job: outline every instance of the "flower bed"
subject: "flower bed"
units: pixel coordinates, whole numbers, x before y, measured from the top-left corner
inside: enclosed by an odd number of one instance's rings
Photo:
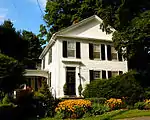
[[[111,98],[104,103],[109,106],[111,110],[119,109],[123,108],[124,104],[124,103],[121,99]]]
[[[64,101],[59,103],[55,110],[57,114],[56,116],[59,118],[63,118],[61,119],[68,118],[80,118],[91,109],[91,102],[88,100],[79,99],[77,100],[66,100]]]

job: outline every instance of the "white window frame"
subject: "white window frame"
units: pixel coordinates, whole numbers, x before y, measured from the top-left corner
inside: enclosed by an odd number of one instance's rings
[[[111,46],[111,57],[112,61],[118,61],[118,53],[115,49],[114,46]],[[116,54],[117,55],[117,59],[112,59],[112,54]],[[116,51],[112,51],[112,47],[113,49]]]
[[[101,60],[101,44],[93,44],[93,56],[94,60]],[[99,52],[99,58],[95,58],[94,56],[94,52]],[[94,48],[95,46],[99,46],[99,51],[95,51]]]
[[[67,41],[67,58],[76,58],[76,42],[74,41]],[[69,49],[68,46],[69,42],[74,44],[74,49]],[[74,56],[69,56],[68,53],[69,50],[74,50]]]
[[[102,71],[98,70],[94,70],[93,73],[93,77],[94,81],[96,79],[101,79],[102,77]],[[99,77],[97,77],[95,76],[95,72],[99,72]]]

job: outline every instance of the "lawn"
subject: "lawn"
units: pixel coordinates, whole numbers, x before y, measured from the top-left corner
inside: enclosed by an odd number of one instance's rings
[[[113,120],[126,118],[139,117],[146,116],[150,116],[150,111],[146,110],[117,110],[113,111],[106,113],[102,115],[94,116],[93,117],[78,119],[81,120],[103,120],[105,118],[111,118]],[[44,119],[40,119],[43,120],[57,120],[53,118],[42,118]]]

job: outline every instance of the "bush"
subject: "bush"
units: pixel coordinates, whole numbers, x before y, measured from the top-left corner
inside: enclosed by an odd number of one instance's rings
[[[64,95],[67,95],[68,91],[67,84],[65,83],[63,87]]]
[[[130,105],[136,103],[138,101],[143,99],[144,97],[144,90],[140,84],[139,80],[138,79],[139,75],[135,72],[133,71],[131,71],[127,73],[120,76],[109,78],[111,79],[105,80],[94,80],[89,84],[88,84],[83,92],[84,97],[86,98],[90,98],[94,97],[98,98],[103,97],[108,99],[113,98],[120,98],[124,97],[126,98],[125,101]]]
[[[115,110],[120,109],[124,107],[124,104],[122,100],[120,99],[110,98],[112,99],[110,99],[106,101],[106,105],[108,105],[109,106],[111,110]]]
[[[83,91],[82,84],[80,84],[78,88],[79,95],[81,96],[82,94],[82,89]]]
[[[16,115],[15,112],[15,106],[12,104],[1,104],[0,107],[0,115],[1,119],[4,118],[2,119],[9,120],[14,120],[18,118],[14,115]]]
[[[35,93],[35,97],[37,102],[36,103],[37,109],[38,109],[37,113],[42,117],[53,117],[55,112],[55,108],[57,103],[55,101],[50,91],[46,81],[44,79],[42,82],[42,85],[38,92]]]
[[[107,99],[105,98],[104,98],[100,97],[102,98],[86,98],[86,99],[91,101],[92,103],[103,104],[104,104]]]
[[[92,105],[92,114],[95,115],[99,115],[104,114],[104,113],[109,111],[110,110],[109,106],[95,103],[93,104]]]
[[[58,119],[71,118],[80,118],[86,113],[91,110],[91,102],[88,100],[78,99],[80,100],[66,100],[62,102],[59,103],[55,110],[57,112],[57,116],[62,117]]]
[[[141,110],[145,109],[145,107],[146,103],[144,102],[137,102],[136,104],[135,102],[134,108]]]
[[[31,117],[35,117],[36,115],[36,111],[35,100],[33,99],[34,93],[32,91],[28,90],[21,90],[17,92],[17,98],[16,96],[15,104],[16,104],[18,105],[16,109],[18,112],[18,117],[21,119],[25,119]]]
[[[2,104],[7,104],[11,103],[11,99],[9,97],[7,93],[4,98],[2,100]]]

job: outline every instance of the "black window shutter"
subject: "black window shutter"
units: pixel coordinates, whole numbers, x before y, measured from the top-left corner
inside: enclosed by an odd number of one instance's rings
[[[90,82],[94,79],[93,74],[93,70],[89,70],[90,75],[89,73],[90,77]]]
[[[63,57],[65,57],[66,59],[67,55],[67,41],[63,41]]]
[[[111,60],[111,46],[109,45],[107,45],[107,56],[108,60]]]
[[[101,44],[101,60],[105,60],[105,45],[103,44]]]
[[[111,78],[112,76],[112,75],[111,71],[108,71],[108,78]]]
[[[122,75],[123,73],[123,71],[119,71],[119,75]]]
[[[122,61],[122,56],[118,51],[118,57],[119,61]]]
[[[106,71],[102,70],[102,79],[106,79]]]
[[[92,61],[93,59],[93,44],[89,43],[89,57]]]
[[[80,42],[76,42],[76,58],[81,58],[80,47]]]

